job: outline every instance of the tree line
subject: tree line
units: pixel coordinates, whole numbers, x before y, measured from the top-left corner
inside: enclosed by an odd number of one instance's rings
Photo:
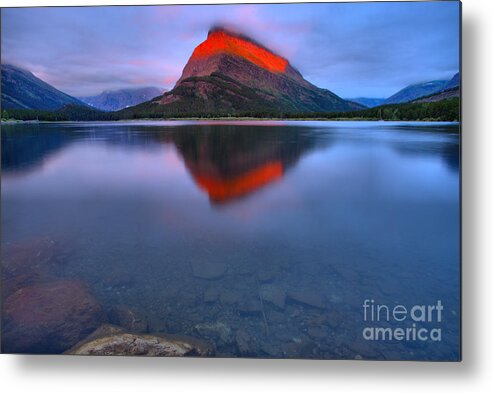
[[[2,119],[7,120],[11,119],[29,121],[108,121],[142,119],[174,119],[203,118],[207,119],[218,118],[239,118],[243,117],[252,118],[295,119],[355,120],[418,121],[460,121],[460,102],[458,96],[443,101],[414,103],[394,104],[347,112],[288,112],[284,113],[273,111],[238,111],[234,113],[222,112],[213,113],[200,111],[183,113],[168,113],[164,115],[158,112],[141,110],[133,112],[128,108],[123,112],[104,112],[91,108],[74,105],[68,105],[56,111],[24,109],[10,109],[2,111]]]

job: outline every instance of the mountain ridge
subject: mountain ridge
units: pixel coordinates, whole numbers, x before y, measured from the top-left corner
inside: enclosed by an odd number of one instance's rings
[[[87,105],[76,98],[69,95],[57,89],[51,85],[37,77],[31,72],[23,68],[7,63],[1,63],[1,84],[2,90],[1,99],[2,109],[32,109],[55,110],[59,109],[66,105],[71,104],[85,106]]]
[[[405,87],[394,94],[385,100],[383,104],[394,104],[410,102],[420,97],[436,93],[443,89],[447,82],[447,80],[435,80],[419,83],[413,84]]]
[[[443,90],[447,90],[459,87],[460,85],[460,74],[458,71],[447,83],[444,87]]]
[[[375,107],[383,104],[386,99],[384,98],[361,97],[360,97],[357,97],[353,98],[344,98],[348,101],[352,101],[369,108]]]
[[[459,87],[453,87],[451,88],[442,90],[437,93],[432,94],[427,96],[421,97],[417,99],[412,101],[411,103],[415,103],[434,102],[446,100],[457,97],[458,99],[460,96],[460,92]]]
[[[450,80],[437,80],[413,84],[405,87],[386,99],[381,105],[412,102],[422,98],[434,95],[439,95],[439,93],[459,87],[460,83],[460,74],[458,71]]]
[[[110,90],[106,90],[94,96],[76,97],[80,100],[97,109],[105,111],[115,111],[123,109],[130,106],[134,106],[141,103],[152,99],[163,94],[164,89],[152,86],[146,87],[139,87]]]

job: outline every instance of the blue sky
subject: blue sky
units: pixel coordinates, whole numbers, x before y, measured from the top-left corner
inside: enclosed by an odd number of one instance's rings
[[[262,43],[284,57],[311,82],[320,87],[326,88],[343,97],[387,97],[409,84],[429,80],[450,78],[459,69],[459,3],[454,1],[436,1],[434,2],[301,4],[176,6],[29,8],[2,9],[1,46],[2,62],[15,64],[30,70],[39,77],[63,91],[75,96],[92,95],[107,89],[152,85],[169,89],[173,87],[195,46],[204,40],[211,25],[221,24],[234,28]]]

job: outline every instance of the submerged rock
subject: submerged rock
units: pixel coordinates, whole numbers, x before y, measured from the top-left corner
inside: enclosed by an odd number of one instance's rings
[[[120,356],[154,356],[171,357],[194,356],[209,356],[213,355],[213,351],[210,346],[196,339],[189,337],[169,335],[161,335],[137,334],[125,332],[124,330],[110,325],[103,325],[85,340],[66,352],[66,354],[79,355]]]
[[[328,334],[326,328],[319,326],[311,326],[307,329],[307,333],[312,339],[317,340],[321,340],[326,338]]]
[[[219,262],[212,263],[207,261],[199,260],[194,260],[191,264],[194,277],[205,279],[217,279],[223,276],[227,273],[227,268],[228,268],[227,264]]]
[[[218,322],[208,322],[202,323],[195,325],[195,331],[202,337],[213,339],[214,341],[219,340],[226,344],[231,344],[233,341],[233,337],[232,332],[230,327],[223,322],[216,321]]]
[[[55,253],[56,244],[52,239],[46,236],[42,236],[28,239],[14,243],[5,244],[2,248],[2,266],[3,274],[9,276],[27,274],[44,274],[50,269]]]
[[[258,272],[257,273],[257,279],[262,283],[268,283],[274,281],[275,278],[277,274],[277,271],[273,269],[270,269],[266,270],[261,270]]]
[[[128,307],[122,306],[118,306],[111,309],[108,314],[109,320],[110,323],[121,326],[129,331],[133,332],[144,333],[148,332],[148,322],[145,316],[144,316],[138,311],[134,309]]]
[[[287,292],[287,299],[292,302],[302,304],[300,305],[308,306],[320,309],[325,309],[326,307],[323,297],[319,293],[307,291],[303,290],[297,289]]]
[[[327,316],[327,325],[333,328],[339,327],[342,324],[343,320],[343,319],[340,314],[333,312]]]
[[[236,333],[235,338],[239,353],[242,355],[252,355],[256,353],[256,349],[254,340],[245,330],[241,329],[239,329]]]
[[[18,290],[7,298],[3,305],[3,322],[2,347],[3,351],[11,353],[60,353],[74,345],[95,330],[105,319],[102,307],[90,293],[85,285],[78,281],[57,281],[49,283],[32,285]]]
[[[238,311],[243,315],[258,315],[262,313],[262,305],[259,299],[248,299],[243,301],[238,304]]]
[[[261,351],[268,357],[272,357],[277,358],[282,357],[282,351],[279,345],[278,344],[274,344],[266,341],[261,344]]]
[[[314,342],[301,342],[297,343],[295,342],[289,343],[282,345],[283,357],[288,358],[302,358],[306,359],[319,358],[318,347]]]
[[[30,286],[36,284],[47,282],[48,278],[37,274],[21,274],[9,278],[3,277],[1,282],[2,294],[2,298],[5,299],[12,294],[21,288]]]
[[[27,239],[13,243],[9,243],[2,245],[2,298],[5,299],[19,289],[25,287],[53,280],[51,271],[55,263],[55,257],[57,248],[56,243],[49,237],[45,236],[41,236]]]
[[[275,285],[263,284],[260,289],[260,294],[263,300],[272,304],[278,308],[283,310],[285,308],[286,296],[286,292],[281,288]]]

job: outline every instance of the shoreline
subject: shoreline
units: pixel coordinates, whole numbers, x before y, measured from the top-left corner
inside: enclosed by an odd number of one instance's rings
[[[169,122],[192,121],[216,121],[220,122],[229,121],[233,122],[252,121],[273,121],[277,122],[300,121],[336,122],[371,122],[375,123],[379,122],[384,123],[398,122],[415,123],[454,123],[461,124],[461,121],[451,120],[453,121],[433,120],[390,120],[359,118],[335,118],[331,119],[325,118],[269,118],[241,117],[236,118],[228,117],[199,118],[189,117],[191,118],[153,118],[131,119],[105,120],[81,120],[70,120],[52,121],[42,120],[38,121],[34,120],[1,120],[0,124],[5,125],[22,124],[73,123],[107,123],[130,122]]]

